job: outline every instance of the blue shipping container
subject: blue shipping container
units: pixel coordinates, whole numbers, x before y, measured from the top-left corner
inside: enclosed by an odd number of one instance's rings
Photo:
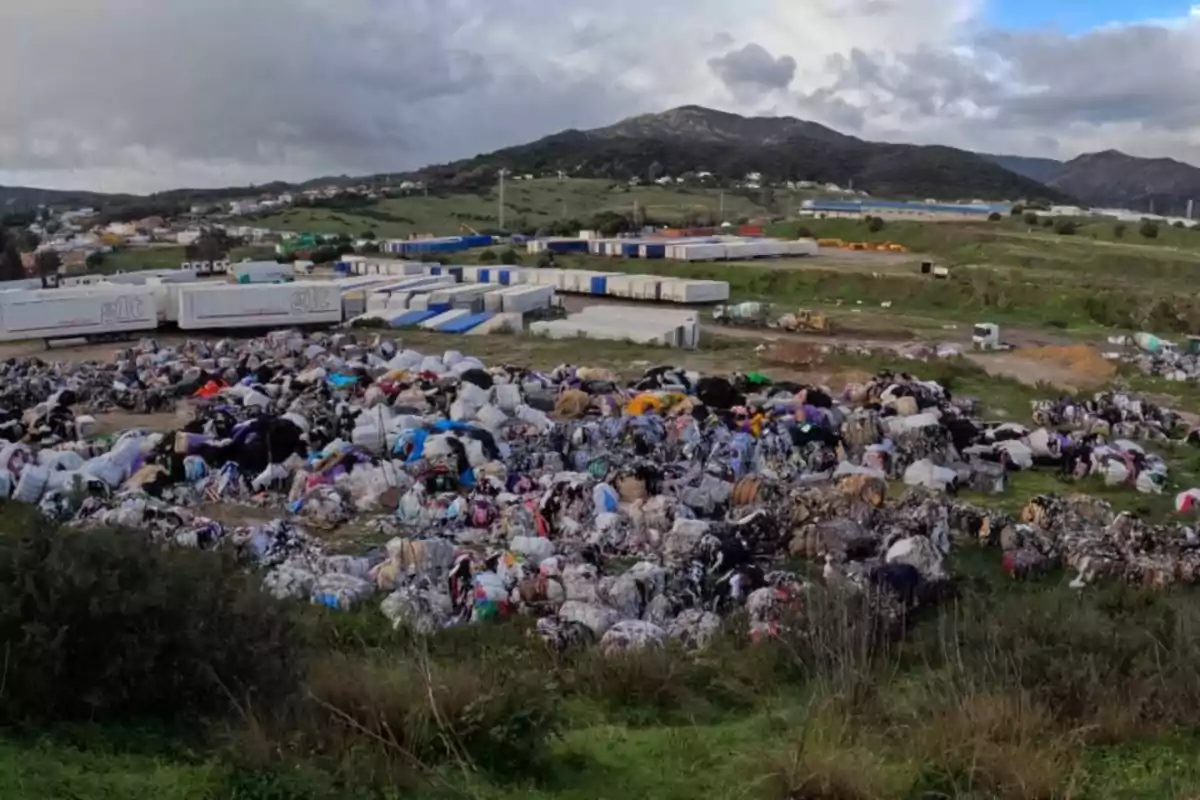
[[[490,283],[490,269],[486,268],[480,268],[478,272],[478,283]]]
[[[646,245],[646,257],[649,259],[661,259],[665,258],[665,249],[666,245],[659,244],[655,245]]]
[[[463,333],[476,327],[494,316],[494,312],[482,312],[463,317],[444,324],[437,327],[438,331],[449,333]]]
[[[603,295],[607,294],[607,289],[606,285],[607,279],[605,276],[592,276],[590,283],[590,290],[592,295]]]
[[[423,310],[410,310],[401,313],[387,320],[392,327],[406,327],[413,326],[432,318],[442,312]]]
[[[622,256],[630,258],[638,258],[640,255],[639,248],[641,247],[637,244],[624,244],[621,246]]]
[[[510,285],[511,277],[511,270],[499,270],[499,284],[505,286]]]
[[[434,266],[430,268],[430,276],[439,276],[443,274],[442,267],[440,266]]]

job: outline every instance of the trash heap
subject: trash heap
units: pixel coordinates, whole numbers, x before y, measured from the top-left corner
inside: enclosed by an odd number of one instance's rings
[[[1191,584],[1200,579],[1200,538],[1194,525],[1176,524],[1151,525],[1128,513],[1116,514],[1108,502],[1086,495],[1069,496],[1045,495],[1035,498],[1022,509],[1017,520],[1010,520],[1000,528],[993,524],[984,538],[999,544],[1004,553],[1003,568],[1015,577],[1027,577],[1059,565],[1072,569],[1076,574],[1071,585],[1078,589],[1100,579],[1117,580],[1154,587],[1162,587],[1176,583]]]
[[[654,367],[630,383],[605,370],[564,365],[546,373],[510,366],[489,366],[454,351],[426,356],[380,336],[306,335],[285,330],[254,341],[193,341],[167,348],[148,340],[118,356],[113,365],[53,365],[31,360],[6,365],[29,376],[31,387],[8,396],[7,419],[0,427],[0,490],[69,525],[140,527],[167,546],[233,548],[259,570],[270,593],[346,609],[374,602],[390,620],[425,631],[518,613],[535,615],[539,633],[556,647],[591,641],[610,652],[675,640],[702,647],[728,611],[746,609],[754,635],[770,634],[803,600],[808,581],[785,567],[798,558],[822,564],[821,579],[887,599],[879,607],[896,618],[907,608],[936,600],[949,578],[943,562],[956,535],[987,539],[1012,527],[1004,518],[949,500],[943,492],[963,487],[998,493],[1012,470],[1102,463],[1114,476],[1138,445],[1120,440],[1107,446],[1085,420],[1169,427],[1167,413],[1129,398],[1039,409],[1048,425],[1082,426],[1094,440],[1083,458],[1078,438],[1056,431],[983,423],[976,403],[907,374],[885,373],[836,395],[823,387],[771,381],[763,375],[703,376],[670,366]],[[1050,513],[1027,534],[1000,536],[1015,561],[1088,563],[1087,574],[1105,574],[1144,555],[1106,540],[1110,520],[1081,527]],[[94,409],[128,394],[136,408],[168,408],[184,399],[191,418],[175,432],[130,430],[113,439],[96,436],[96,418],[72,408]],[[358,555],[336,554],[322,535],[350,524],[388,544]],[[226,524],[239,508],[267,523]],[[900,479],[913,488],[889,502],[889,481]],[[1150,468],[1138,463],[1137,486]]]
[[[1144,375],[1158,377],[1177,382],[1192,382],[1200,380],[1200,345],[1194,337],[1190,337],[1182,350],[1175,343],[1163,340],[1152,334],[1143,332],[1130,336],[1121,335],[1110,337],[1107,342],[1120,348],[1107,353],[1106,357],[1132,364]]]

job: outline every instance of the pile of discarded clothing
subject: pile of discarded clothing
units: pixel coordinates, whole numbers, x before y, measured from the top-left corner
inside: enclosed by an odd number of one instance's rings
[[[1200,538],[1194,525],[1175,523],[1151,525],[1128,513],[1116,514],[1108,502],[1085,495],[1068,496],[1046,495],[1035,498],[1022,509],[1017,519],[991,526],[987,538],[1002,547],[1004,569],[1015,577],[1028,577],[1058,566],[1075,571],[1072,587],[1080,588],[1100,579],[1119,580],[1140,585],[1161,587],[1176,583],[1191,584],[1200,579]]]
[[[888,598],[888,614],[936,601],[949,581],[943,561],[956,536],[987,539],[1013,527],[1001,518],[947,499],[958,487],[1000,493],[1011,471],[1040,468],[1105,475],[1108,482],[1161,491],[1166,467],[1132,441],[1106,436],[1174,430],[1171,413],[1125,396],[1105,395],[1088,404],[1045,404],[1038,429],[982,421],[978,403],[910,375],[887,372],[838,392],[752,373],[715,377],[661,365],[628,382],[607,370],[565,365],[545,373],[511,365],[491,366],[454,351],[428,356],[376,335],[310,335],[285,330],[255,341],[193,341],[165,348],[149,340],[119,355],[114,365],[9,364],[32,376],[26,394],[9,394],[0,429],[0,494],[39,505],[45,514],[72,526],[119,525],[146,529],[167,546],[237,548],[273,593],[343,609],[375,601],[390,620],[424,631],[521,612],[538,617],[538,631],[556,647],[591,641],[610,652],[676,640],[699,647],[711,639],[725,614],[744,609],[755,635],[768,635],[803,604],[806,582],[781,566],[797,556],[824,564],[823,580]],[[94,407],[160,409],[150,392],[186,412],[178,429],[99,436]],[[1045,525],[1005,541],[1023,573],[1054,560],[1079,561],[1078,535]],[[330,552],[318,534],[352,522],[388,538],[387,546],[348,556]],[[252,507],[269,525],[225,525],[211,517],[214,508]],[[912,488],[889,500],[889,480]]]

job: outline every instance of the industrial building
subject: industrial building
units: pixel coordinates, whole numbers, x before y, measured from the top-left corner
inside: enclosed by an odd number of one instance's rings
[[[862,218],[866,216],[878,216],[885,219],[942,220],[985,219],[992,213],[1009,214],[1011,206],[1007,204],[991,204],[979,202],[967,203],[948,203],[908,201],[893,201],[872,199],[850,200],[836,200],[816,199],[804,201],[799,210],[800,216],[828,218]]]

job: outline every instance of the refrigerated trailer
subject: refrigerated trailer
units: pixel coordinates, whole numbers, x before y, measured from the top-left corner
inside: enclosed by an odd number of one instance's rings
[[[125,338],[135,333],[154,330],[158,324],[157,302],[151,287],[102,284],[85,287],[36,290],[14,290],[0,292],[0,342],[41,339],[47,342],[59,339],[84,338],[91,340]]]
[[[184,330],[239,328],[269,328],[312,325],[334,325],[343,320],[342,289],[334,282],[296,282],[283,284],[198,284],[181,287],[179,294],[179,327]]]

